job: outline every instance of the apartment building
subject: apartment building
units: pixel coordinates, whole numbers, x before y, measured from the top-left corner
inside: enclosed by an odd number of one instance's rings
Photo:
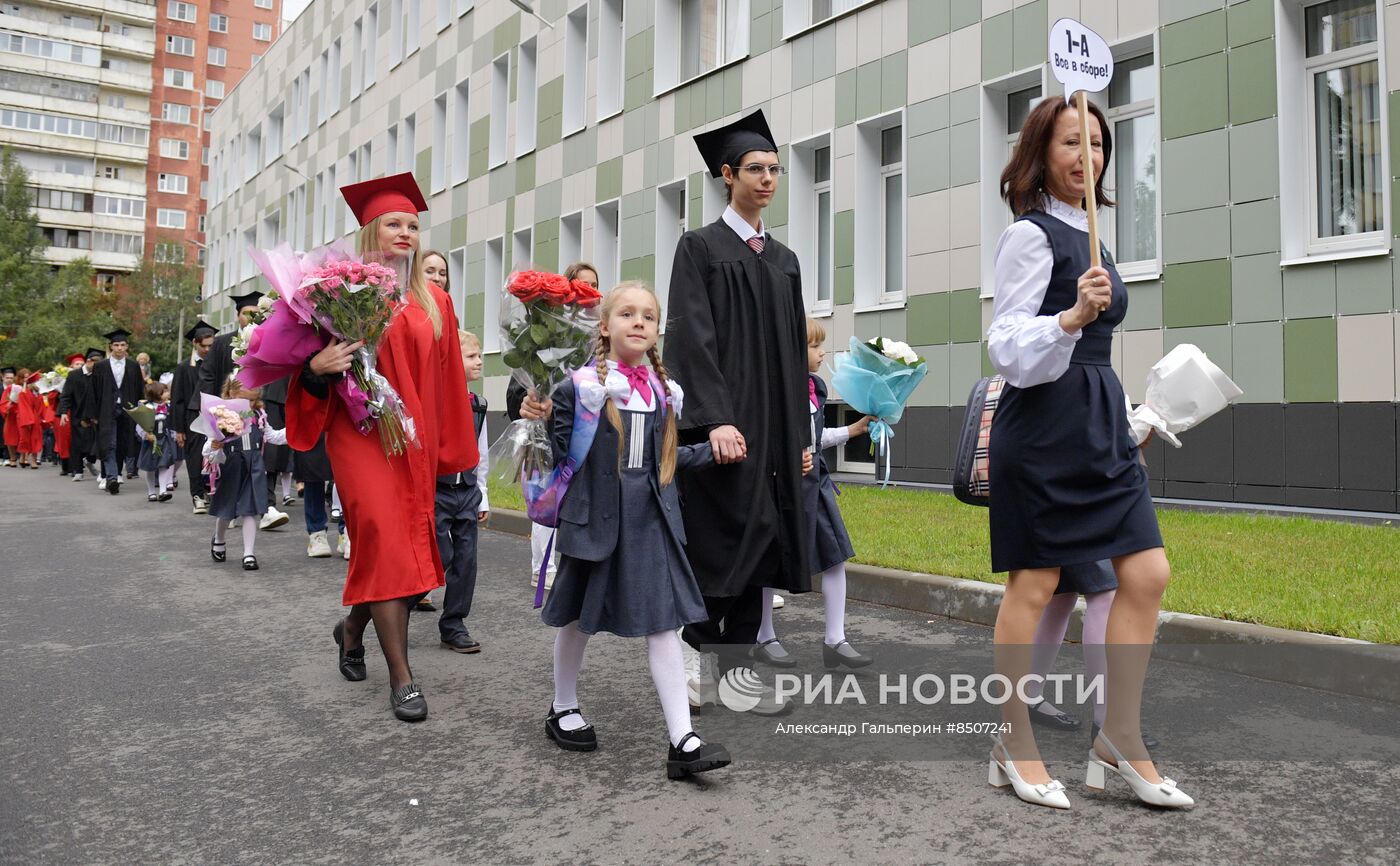
[[[9,146],[29,174],[33,205],[47,244],[43,258],[56,266],[84,256],[91,259],[101,284],[112,286],[118,274],[132,270],[141,258],[147,206],[146,167],[150,136],[151,69],[155,50],[156,6],[148,0],[27,0],[0,3],[0,145]]]
[[[286,241],[305,249],[348,234],[355,227],[336,187],[383,173],[413,170],[430,202],[424,245],[447,253],[459,317],[484,338],[487,395],[500,407],[506,379],[496,327],[500,288],[512,268],[593,259],[606,285],[633,276],[653,281],[664,300],[679,232],[719,216],[724,193],[705,173],[691,136],[762,106],[790,170],[764,221],[801,258],[809,312],[826,320],[833,350],[879,334],[911,342],[932,366],[892,440],[895,479],[945,485],[968,389],[989,370],[984,345],[992,308],[994,244],[1011,217],[998,195],[999,177],[1026,114],[1037,100],[1060,93],[1045,60],[1050,25],[1063,15],[1080,19],[1111,43],[1118,66],[1112,87],[1095,97],[1108,115],[1117,143],[1108,183],[1119,205],[1100,221],[1130,291],[1130,312],[1115,343],[1115,365],[1133,401],[1143,400],[1147,368],[1174,346],[1188,341],[1204,349],[1246,391],[1240,403],[1188,434],[1180,451],[1156,443],[1146,450],[1155,494],[1190,500],[1396,513],[1400,484],[1397,438],[1400,368],[1392,114],[1400,108],[1400,3],[1381,0],[511,0],[316,0],[213,114],[207,318],[229,323],[228,295],[258,282],[244,248]],[[858,441],[840,451],[840,470],[872,473],[872,460]]]

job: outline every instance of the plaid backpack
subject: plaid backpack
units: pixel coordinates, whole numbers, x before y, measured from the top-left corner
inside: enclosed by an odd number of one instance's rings
[[[990,492],[989,469],[989,443],[991,426],[1005,381],[1004,377],[996,375],[979,380],[973,387],[968,399],[953,470],[953,489],[956,499],[968,504],[985,507],[989,504]]]

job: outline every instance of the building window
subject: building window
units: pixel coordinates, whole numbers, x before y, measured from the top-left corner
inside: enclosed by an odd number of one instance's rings
[[[272,0],[254,0],[254,4],[256,8],[267,9],[273,9],[273,4]]]
[[[168,122],[187,124],[191,124],[191,106],[174,103],[163,103],[162,108],[162,120]]]
[[[469,178],[470,158],[470,118],[469,114],[470,96],[470,80],[463,80],[456,85],[451,93],[452,99],[452,172],[451,183],[455,185],[465,181]]]
[[[447,155],[448,121],[447,94],[443,93],[435,98],[433,104],[433,118],[430,189],[434,193],[442,191],[447,185]]]
[[[157,208],[157,226],[162,228],[185,229],[187,222],[187,211],[177,209]]]
[[[500,297],[505,284],[504,261],[504,238],[495,238],[487,242],[484,264],[483,280],[484,290],[484,320],[487,324],[498,322],[500,313],[499,309]],[[483,328],[482,340],[484,353],[500,352],[500,328],[488,326]]]
[[[508,108],[510,54],[500,55],[493,63],[491,87],[492,98],[489,131],[488,164],[493,169],[505,163],[507,159],[507,129],[506,125]]]
[[[155,245],[154,257],[157,262],[166,263],[183,263],[185,259],[185,251],[182,243],[162,241]]]
[[[100,90],[97,85],[31,74],[14,70],[0,69],[0,90],[10,90],[38,95],[97,104]],[[106,98],[122,95],[108,93]]]
[[[104,102],[108,107],[123,109],[126,108],[126,95],[117,93],[109,93],[105,95]]]
[[[1044,73],[1037,68],[984,87],[981,116],[977,130],[977,140],[980,145],[980,175],[985,178],[998,177],[1012,155],[1026,117],[1042,98]],[[1012,220],[1012,213],[1001,198],[998,183],[982,183],[978,189],[978,198],[969,201],[971,189],[966,178],[959,178],[955,187],[948,193],[952,208],[972,210],[974,204],[980,211],[980,298],[992,298],[995,287],[995,265],[994,254],[997,240]],[[956,248],[966,249],[966,232],[954,232]],[[1108,214],[1100,221],[1101,231],[1108,233]],[[965,126],[959,126],[957,132],[966,132]],[[1098,96],[1091,95],[1091,99],[1098,101]]]
[[[207,201],[209,197],[209,181],[200,181],[199,194],[201,199]],[[205,215],[200,215],[200,232],[204,231],[203,223],[205,219]]]
[[[365,20],[365,36],[361,61],[362,67],[363,89],[367,90],[377,81],[376,72],[378,34],[377,4],[370,7],[366,13]]]
[[[223,81],[215,79],[206,79],[205,95],[209,98],[214,99],[222,99],[225,94],[225,86]]]
[[[884,303],[903,301],[905,290],[905,209],[903,151],[903,127],[897,126],[884,129],[881,133],[881,167],[880,172],[882,191],[881,223],[880,238],[883,248],[881,284],[883,288],[880,300]]]
[[[1124,278],[1157,276],[1160,272],[1158,261],[1158,196],[1157,192],[1158,132],[1155,102],[1157,75],[1153,54],[1149,53],[1116,62],[1113,80],[1109,89],[1106,116],[1112,131],[1113,149],[1111,164],[1104,169],[1112,183],[1117,206],[1108,225],[1108,247],[1114,251],[1118,271]]]
[[[96,67],[105,63],[102,59],[100,49],[68,42],[46,39],[26,34],[0,30],[0,50],[50,59],[54,59]]]
[[[905,295],[905,200],[902,115],[897,113],[860,124],[857,128],[855,163],[856,178],[855,203],[856,243],[855,256],[856,308],[902,303]]]
[[[272,37],[272,25],[265,23],[253,23],[253,39],[261,41],[271,41]]]
[[[564,94],[562,130],[565,135],[584,129],[585,115],[587,68],[588,61],[587,53],[588,7],[585,3],[569,13],[566,21],[565,42]]]
[[[364,35],[364,23],[362,19],[356,19],[352,26],[351,65],[351,100],[358,98],[363,89],[363,80],[362,59]]]
[[[256,175],[262,164],[260,161],[262,156],[262,131],[260,126],[256,126],[247,132],[244,138],[243,167],[243,178],[245,182],[250,181]]]
[[[119,253],[131,255],[139,255],[142,251],[144,238],[142,234],[123,233],[104,231],[95,231],[92,235],[92,250],[97,251]]]
[[[520,44],[518,51],[517,68],[516,155],[520,156],[535,150],[537,121],[537,42],[534,37]]]
[[[655,261],[655,274],[654,289],[664,311],[667,307],[674,257],[673,253],[682,235],[687,229],[687,193],[685,180],[679,180],[657,189],[656,218],[656,248],[658,252]]]
[[[833,306],[834,264],[833,257],[833,198],[831,140],[828,134],[792,146],[789,178],[786,182],[789,196],[790,245],[799,258],[804,279],[807,308],[814,313],[829,313]]]
[[[185,2],[179,2],[179,0],[168,0],[167,7],[167,17],[172,20],[176,20],[188,22],[195,22],[197,19],[197,9],[194,4]]]
[[[398,143],[398,125],[390,125],[386,133],[386,142],[384,150],[385,158],[385,175],[397,173],[399,156]]]
[[[623,111],[625,28],[623,0],[600,0],[599,19],[597,117],[599,121]]]
[[[33,207],[76,212],[91,212],[91,197],[87,193],[35,187],[30,187],[30,202]]]
[[[571,264],[582,260],[582,225],[583,215],[581,211],[561,217],[560,225],[559,250],[559,263],[562,270]]]
[[[172,35],[168,35],[166,39],[165,49],[167,53],[185,56],[194,56],[195,42],[194,38]]]
[[[833,18],[874,2],[876,0],[783,0],[784,35],[790,37],[808,28],[813,27]]]
[[[594,208],[594,264],[598,267],[599,286],[604,287],[611,287],[616,285],[619,279],[620,259],[619,229],[620,225],[619,202],[617,200],[598,205]]]
[[[211,32],[224,33],[228,33],[229,18],[226,14],[211,13],[209,29]]]
[[[164,82],[165,86],[183,89],[192,90],[194,86],[194,74],[190,71],[172,68],[167,67],[164,71]]]
[[[403,148],[400,164],[400,171],[411,171],[415,170],[416,150],[416,116],[410,115],[404,119],[402,140]]]
[[[188,177],[180,174],[158,173],[158,181],[157,188],[159,192],[164,192],[182,194],[188,194]]]
[[[212,66],[225,67],[227,63],[227,49],[220,47],[210,47],[208,51],[208,64]]]
[[[372,143],[367,142],[359,149],[359,160],[360,172],[357,182],[361,182],[369,180],[375,176],[375,172],[372,169],[372,164],[373,152]]]
[[[419,50],[421,34],[420,13],[420,0],[404,0],[404,43],[403,56],[407,57]]]
[[[266,152],[264,159],[264,166],[269,165],[275,160],[282,155],[284,142],[285,108],[282,103],[271,110],[265,122],[265,132],[263,139]]]
[[[330,64],[330,52],[328,48],[321,53],[319,61],[319,76],[321,86],[317,118],[318,125],[323,124],[328,120],[330,112],[330,98],[332,70]]]
[[[748,55],[749,0],[662,0],[658,7],[655,67],[657,72],[657,90],[664,91]]]
[[[130,198],[99,194],[94,194],[93,199],[93,214],[139,218],[144,218],[146,213],[146,202],[142,199]]]
[[[405,0],[390,0],[390,63],[391,69],[397,66],[402,60],[404,56],[403,48],[404,32],[403,22],[404,18],[404,6]]]
[[[466,269],[466,251],[463,247],[448,252],[448,279],[451,299],[459,316],[463,315],[466,303],[467,288]]]
[[[453,0],[437,0],[436,7],[436,32],[440,32],[448,27],[452,23],[453,17]]]
[[[520,271],[533,267],[533,233],[531,228],[526,228],[515,232],[513,236],[512,257],[512,271]]]
[[[474,0],[455,0],[456,12],[458,17],[465,15],[474,8]]]
[[[326,172],[326,186],[324,203],[326,210],[324,222],[326,234],[322,241],[324,243],[333,240],[339,233],[337,222],[337,205],[341,200],[338,191],[338,186],[336,178],[336,166],[331,165]]]

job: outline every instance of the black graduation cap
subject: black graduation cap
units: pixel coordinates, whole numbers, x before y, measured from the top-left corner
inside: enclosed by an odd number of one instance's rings
[[[0,375],[4,374],[17,375],[17,369],[11,366],[7,366],[0,369]]]
[[[192,328],[186,332],[184,336],[187,341],[192,341],[201,339],[207,336],[212,336],[217,333],[217,329],[200,319]]]
[[[105,359],[106,353],[101,349],[89,347],[86,351],[86,358],[100,360]]]
[[[694,140],[712,176],[717,179],[722,176],[721,167],[726,164],[735,165],[744,154],[754,151],[777,152],[778,148],[761,109],[726,126],[694,136]]]
[[[109,344],[116,342],[129,342],[130,332],[122,328],[118,328],[103,335]]]
[[[241,295],[231,295],[230,298],[234,305],[236,311],[248,307],[252,307],[256,306],[263,293],[259,291],[254,291],[249,293]]]

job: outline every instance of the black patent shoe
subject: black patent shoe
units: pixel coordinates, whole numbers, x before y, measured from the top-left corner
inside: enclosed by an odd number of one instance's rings
[[[347,651],[344,647],[344,618],[336,624],[333,630],[333,637],[338,647],[338,668],[343,677],[350,681],[364,681],[367,675],[364,657],[365,649],[363,645],[352,650]]]
[[[777,638],[773,638],[755,645],[749,655],[755,660],[777,668],[792,668],[797,665],[797,661],[781,644]]]
[[[1150,752],[1160,747],[1160,742],[1147,731],[1143,730],[1140,733],[1144,747]],[[1091,723],[1091,739],[1090,737],[1091,748],[1100,731],[1100,726],[1096,723]]]
[[[678,780],[700,773],[725,767],[731,762],[731,756],[723,746],[713,743],[703,743],[691,751],[682,751],[680,747],[693,738],[699,740],[699,736],[692,731],[684,736],[679,745],[670,745],[667,762],[667,779]]]
[[[455,652],[465,654],[480,653],[481,647],[480,643],[464,632],[440,639],[442,646]]]
[[[834,647],[823,644],[823,659],[826,668],[832,669],[844,666],[851,669],[862,668],[873,663],[873,659],[860,653],[847,641],[843,640]]]
[[[425,697],[415,684],[410,683],[396,690],[391,690],[391,707],[396,718],[401,721],[412,722],[425,720],[428,715],[428,708]]]
[[[246,571],[250,571],[259,570],[259,565],[255,555],[249,554],[242,557],[242,568]]]
[[[226,561],[226,543],[218,542],[217,540],[211,539],[210,555],[212,560],[217,563],[221,563]]]
[[[591,723],[575,730],[563,730],[558,723],[561,718],[573,714],[582,715],[578,707],[556,711],[551,704],[550,712],[545,721],[545,734],[562,749],[569,751],[589,752],[597,749],[596,733]]]
[[[1038,708],[1046,702],[1042,697],[1042,700],[1029,707],[1030,721],[1034,725],[1063,732],[1072,732],[1080,730],[1083,722],[1077,717],[1058,710],[1053,714],[1047,714]]]

